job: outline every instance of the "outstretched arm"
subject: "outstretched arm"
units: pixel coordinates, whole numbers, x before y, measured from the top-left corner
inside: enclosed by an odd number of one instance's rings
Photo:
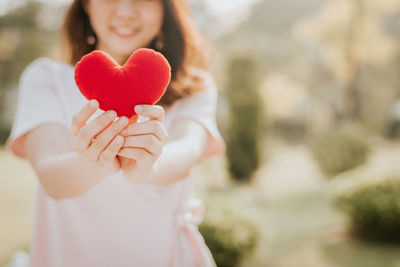
[[[86,105],[75,115],[72,123],[71,132],[73,144],[71,144],[67,130],[63,126],[53,123],[44,124],[34,129],[24,136],[24,148],[26,156],[31,163],[37,174],[40,181],[48,195],[55,199],[59,199],[78,196],[84,193],[106,176],[119,171],[120,165],[116,155],[121,147],[123,142],[123,138],[117,134],[127,125],[128,120],[122,117],[115,122],[116,112],[108,112],[104,113],[88,123],[86,123],[88,119],[97,109],[98,103],[94,106]]]
[[[35,171],[41,184],[48,195],[57,200],[81,195],[106,176],[112,173],[109,170],[93,163],[74,151],[68,139],[68,133],[61,125],[50,123],[38,127],[25,137],[24,145],[26,155]]]
[[[201,160],[207,140],[207,133],[203,126],[193,120],[182,119],[175,122],[172,126],[172,130],[170,134],[171,138],[171,141],[167,143],[162,154],[155,163],[155,168],[154,181],[158,184],[164,184],[162,185],[173,183],[181,180],[186,177],[194,165]]]
[[[174,183],[186,177],[192,167],[202,158],[208,137],[205,128],[195,121],[188,119],[180,119],[173,122],[169,136],[166,133],[162,123],[164,119],[164,114],[161,107],[153,106],[145,106],[145,110],[137,113],[140,115],[151,117],[149,121],[141,122],[130,125],[122,135],[125,135],[125,143],[119,153],[122,168],[128,181],[132,183],[144,183],[160,185],[166,185]],[[166,139],[170,140],[167,143]]]

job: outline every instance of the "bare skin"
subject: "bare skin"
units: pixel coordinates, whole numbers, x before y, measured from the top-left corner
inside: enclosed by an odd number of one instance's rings
[[[196,122],[184,119],[177,120],[171,128],[170,135],[166,136],[163,126],[153,121],[162,119],[159,106],[143,105],[146,109],[138,114],[152,118],[151,120],[130,124],[126,132],[121,133],[128,123],[118,124],[121,118],[114,123],[114,118],[108,117],[106,112],[87,124],[87,119],[96,111],[98,107],[90,107],[88,103],[74,117],[70,133],[62,125],[55,123],[48,123],[40,126],[27,133],[23,138],[23,145],[26,155],[36,172],[40,181],[48,195],[57,200],[78,196],[86,192],[97,183],[107,176],[117,172],[122,168],[126,179],[133,184],[144,184],[167,185],[178,181],[186,176],[191,168],[203,155],[207,140],[207,133],[204,127]],[[123,143],[116,142],[122,137]],[[124,159],[120,160],[123,154]],[[93,142],[91,140],[96,137]]]

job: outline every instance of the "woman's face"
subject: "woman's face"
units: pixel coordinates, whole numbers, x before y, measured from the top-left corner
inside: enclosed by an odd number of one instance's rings
[[[147,47],[153,39],[157,36],[161,29],[164,15],[162,0],[87,0],[85,8],[89,16],[91,25],[97,37],[97,45],[96,49],[102,50],[110,54],[119,64],[123,64],[129,55],[138,48]]]

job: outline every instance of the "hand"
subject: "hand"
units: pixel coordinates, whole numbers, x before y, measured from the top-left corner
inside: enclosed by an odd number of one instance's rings
[[[124,139],[121,135],[117,135],[128,125],[128,120],[126,117],[122,117],[115,121],[117,115],[115,111],[108,111],[102,114],[89,123],[86,123],[90,116],[95,113],[99,105],[98,101],[92,100],[77,113],[73,117],[70,133],[72,137],[75,151],[87,159],[97,164],[106,168],[114,173],[120,170],[120,163],[116,156],[122,145],[123,145]]]
[[[125,141],[118,154],[122,169],[128,182],[135,184],[146,183],[151,184],[154,172],[155,162],[161,154],[164,146],[168,140],[168,135],[164,127],[163,123],[165,115],[164,109],[160,106],[156,105],[137,105],[135,108],[135,112],[139,115],[151,117],[148,121],[139,122],[133,121],[135,122],[120,133],[125,137]],[[144,110],[138,110],[138,107],[142,107]]]

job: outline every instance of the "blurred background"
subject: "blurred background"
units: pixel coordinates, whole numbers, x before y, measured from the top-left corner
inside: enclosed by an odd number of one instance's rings
[[[229,148],[225,155],[205,160],[194,169],[197,185],[197,195],[207,203],[206,215],[200,229],[219,266],[324,267],[400,267],[400,0],[191,0],[190,4],[198,26],[214,45],[212,71],[219,87],[218,126]],[[37,180],[29,164],[17,158],[4,148],[4,143],[9,133],[16,108],[19,75],[33,59],[43,56],[56,57],[57,33],[68,1],[0,0],[0,142],[0,252],[0,266],[5,266],[13,261],[17,251],[27,251],[31,233],[34,197]]]

